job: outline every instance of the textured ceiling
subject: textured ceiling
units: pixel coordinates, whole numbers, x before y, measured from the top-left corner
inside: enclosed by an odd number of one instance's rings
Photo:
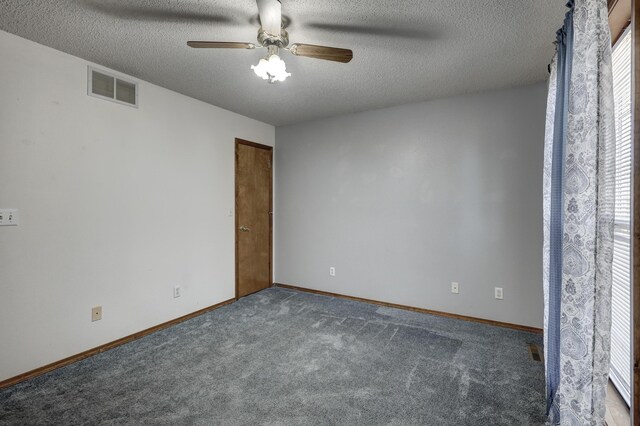
[[[185,45],[189,39],[255,42],[257,6],[253,0],[0,0],[0,29],[210,103],[271,124],[277,125],[472,92],[532,83],[546,79],[546,66],[552,55],[556,29],[562,24],[566,0],[376,0],[350,1],[328,0],[282,0],[283,13],[291,20],[288,29],[291,43],[298,42],[348,48],[354,51],[353,62],[344,64],[282,54],[292,75],[285,83],[270,85],[256,77],[250,69],[265,54],[265,50],[194,50]]]

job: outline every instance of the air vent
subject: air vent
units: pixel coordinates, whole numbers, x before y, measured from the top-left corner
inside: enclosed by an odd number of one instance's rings
[[[88,95],[107,100],[131,106],[138,107],[138,98],[137,83],[118,77],[108,72],[94,69],[90,67],[88,69]]]
[[[531,344],[531,342],[528,346],[531,358],[535,361],[540,362],[542,362],[542,355],[539,350],[538,346],[535,344]]]

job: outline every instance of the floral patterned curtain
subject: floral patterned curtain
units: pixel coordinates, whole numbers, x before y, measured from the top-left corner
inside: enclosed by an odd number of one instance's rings
[[[544,191],[544,247],[545,339],[545,368],[547,380],[547,405],[550,424],[571,425],[604,425],[605,401],[609,368],[611,312],[611,274],[613,241],[615,145],[614,140],[614,116],[611,61],[611,43],[606,0],[575,0],[568,3],[569,10],[563,28],[558,31],[557,51],[551,65],[545,140]]]

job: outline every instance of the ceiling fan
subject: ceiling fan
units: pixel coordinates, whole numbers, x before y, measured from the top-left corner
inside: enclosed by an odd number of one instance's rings
[[[350,62],[353,57],[353,51],[346,49],[298,43],[289,46],[288,34],[283,24],[280,0],[257,0],[260,22],[261,26],[258,31],[257,40],[259,44],[238,42],[194,41],[188,41],[187,45],[194,48],[254,49],[258,47],[267,48],[267,56],[259,61],[258,65],[251,65],[256,75],[272,83],[280,82],[286,80],[291,74],[287,72],[285,63],[278,55],[280,49],[288,50],[293,55],[346,63]]]

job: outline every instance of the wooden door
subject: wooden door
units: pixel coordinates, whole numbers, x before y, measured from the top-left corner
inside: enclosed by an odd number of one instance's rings
[[[236,139],[236,290],[236,299],[272,286],[272,281],[271,265],[272,261],[272,147]]]

